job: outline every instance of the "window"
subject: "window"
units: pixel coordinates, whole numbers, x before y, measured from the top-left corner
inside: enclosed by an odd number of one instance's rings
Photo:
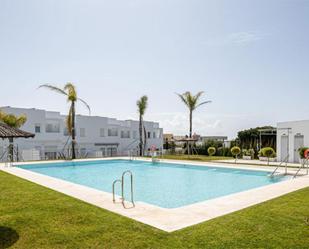
[[[85,137],[86,136],[86,132],[85,128],[80,128],[80,137]]]
[[[40,124],[35,124],[35,133],[41,133],[41,128]]]
[[[147,138],[150,139],[151,137],[151,132],[147,132]]]
[[[105,132],[104,128],[100,128],[100,137],[105,137]]]
[[[63,135],[65,136],[69,136],[69,133],[67,128],[64,128]]]
[[[48,133],[59,133],[60,131],[60,127],[59,123],[47,123],[45,129],[47,134]]]
[[[108,136],[118,136],[118,129],[116,128],[109,128],[108,131]]]
[[[121,131],[121,138],[130,138],[130,131]]]
[[[156,139],[157,137],[156,136],[156,132],[153,132],[153,138]]]
[[[133,132],[133,139],[137,139],[137,131],[135,129]]]
[[[103,148],[100,148],[101,153],[102,151],[102,156],[105,156],[106,155],[106,151],[105,147],[101,147]]]

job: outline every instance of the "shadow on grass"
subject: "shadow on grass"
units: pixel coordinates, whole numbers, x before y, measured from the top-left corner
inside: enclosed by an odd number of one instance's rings
[[[19,238],[19,234],[14,230],[8,227],[0,226],[0,249],[4,249],[9,247],[16,243],[17,242]]]

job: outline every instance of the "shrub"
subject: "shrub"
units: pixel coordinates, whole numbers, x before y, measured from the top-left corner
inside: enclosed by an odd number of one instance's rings
[[[242,152],[243,155],[246,156],[251,156],[249,157],[254,158],[255,154],[255,153],[254,149],[250,149],[246,150],[248,149],[243,149]]]
[[[262,148],[261,153],[262,156],[267,157],[269,158],[277,156],[276,155],[276,153],[274,149],[270,147],[264,147],[266,148]]]
[[[268,159],[268,165],[269,163],[269,158],[271,158],[276,157],[276,153],[274,149],[270,147],[264,147],[266,148],[262,148],[261,151],[262,156],[267,157]]]
[[[231,152],[233,156],[237,156],[241,153],[241,149],[237,146],[235,146],[231,148]]]
[[[209,147],[207,151],[209,156],[211,156],[215,155],[216,151],[216,148],[214,147]]]
[[[301,147],[301,149],[300,147],[298,151],[301,159],[305,159],[304,152],[308,149],[309,149],[308,147]]]

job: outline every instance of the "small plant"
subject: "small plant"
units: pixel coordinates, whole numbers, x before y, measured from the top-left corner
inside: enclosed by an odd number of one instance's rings
[[[216,151],[216,148],[214,147],[209,147],[207,151],[209,155],[210,156],[211,156],[215,155]]]
[[[301,159],[305,159],[305,151],[309,149],[308,147],[302,147],[298,149],[299,155]]]
[[[242,155],[246,157],[250,157],[252,160],[254,157],[255,153],[254,149],[243,149],[242,151]]]
[[[275,157],[276,157],[276,153],[274,149],[270,147],[266,147],[262,149],[261,152],[262,156],[267,157],[268,161],[268,166],[269,164],[269,159]]]
[[[231,148],[231,152],[234,157],[235,155],[235,163],[236,163],[238,155],[241,153],[241,149],[237,146],[235,146]]]

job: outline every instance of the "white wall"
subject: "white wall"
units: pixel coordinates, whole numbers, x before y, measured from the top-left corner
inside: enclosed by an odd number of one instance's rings
[[[90,152],[94,154],[102,148],[113,147],[112,144],[118,145],[118,155],[127,155],[129,149],[137,148],[139,135],[138,129],[139,127],[139,122],[130,120],[128,121],[123,121],[104,117],[92,116],[88,116],[76,115],[76,131],[78,147]],[[20,150],[36,149],[41,151],[42,156],[49,150],[61,151],[68,138],[69,137],[64,135],[65,125],[65,115],[62,115],[58,112],[51,112],[42,110],[6,107],[2,107],[1,109],[6,112],[18,115],[25,114],[27,117],[27,123],[21,128],[24,130],[35,134],[35,139],[16,139],[15,144],[18,144]],[[147,139],[146,149],[148,150],[152,145],[159,149],[162,149],[163,145],[163,129],[159,127],[159,123],[145,121],[144,123],[147,132],[151,132],[151,137]],[[59,132],[53,133],[46,132],[46,125],[52,123],[59,124]],[[108,129],[113,128],[118,130],[118,136],[108,136]],[[121,131],[129,131],[130,138],[121,138]],[[35,126],[40,125],[40,132],[35,132]],[[4,142],[0,142],[0,146],[4,147],[8,145]],[[81,136],[81,128],[85,132],[85,136]],[[102,138],[100,129],[104,129],[104,135]],[[133,138],[134,131],[137,135],[137,138]],[[154,133],[157,135],[154,137]]]
[[[282,136],[287,136],[288,140],[288,141],[289,160],[291,162],[299,162],[298,155],[295,156],[298,150],[299,149],[295,147],[295,141],[296,137],[302,137],[303,135],[303,146],[309,147],[309,120],[303,120],[303,121],[281,122],[277,124],[277,156],[279,161],[285,160],[284,159],[284,149],[282,146]]]

